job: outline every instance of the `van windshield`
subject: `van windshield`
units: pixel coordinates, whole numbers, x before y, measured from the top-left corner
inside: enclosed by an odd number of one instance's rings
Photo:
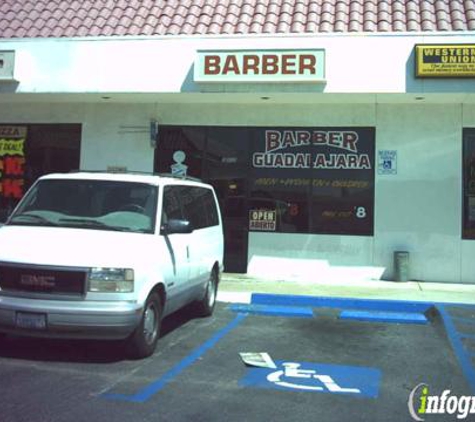
[[[18,207],[8,220],[7,225],[20,225],[70,227],[88,229],[138,232],[145,233],[154,233],[158,187],[143,183],[118,181],[55,179],[45,179],[37,182],[22,200]]]

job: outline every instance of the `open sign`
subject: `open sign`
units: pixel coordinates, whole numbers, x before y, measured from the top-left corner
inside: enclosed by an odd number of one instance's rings
[[[271,231],[276,231],[276,210],[267,210],[259,209],[257,210],[250,210],[249,215],[249,226],[250,230]]]

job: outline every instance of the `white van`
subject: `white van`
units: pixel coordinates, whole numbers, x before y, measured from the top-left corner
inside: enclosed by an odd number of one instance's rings
[[[223,267],[223,227],[216,196],[212,187],[198,181],[168,176],[109,173],[80,172],[68,174],[54,174],[41,177],[30,189],[0,230],[0,332],[34,336],[95,339],[125,339],[132,356],[138,358],[149,356],[155,351],[162,318],[194,301],[198,313],[205,316],[213,313],[220,274]]]

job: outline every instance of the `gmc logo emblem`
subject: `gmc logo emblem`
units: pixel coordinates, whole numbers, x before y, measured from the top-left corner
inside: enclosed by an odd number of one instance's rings
[[[45,276],[25,274],[21,274],[20,283],[25,286],[38,287],[42,287],[51,288],[55,286],[55,276]]]

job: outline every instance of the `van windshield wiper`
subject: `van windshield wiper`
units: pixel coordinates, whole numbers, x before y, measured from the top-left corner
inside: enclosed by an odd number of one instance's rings
[[[129,231],[129,229],[125,227],[116,226],[112,226],[96,220],[84,218],[85,219],[79,218],[61,218],[58,222],[63,223],[70,227],[76,227],[80,228],[82,227],[96,229],[103,229],[119,231]]]
[[[12,217],[8,223],[8,224],[29,225],[55,226],[58,224],[42,216],[35,214],[30,214],[22,213],[24,214],[19,214]]]

